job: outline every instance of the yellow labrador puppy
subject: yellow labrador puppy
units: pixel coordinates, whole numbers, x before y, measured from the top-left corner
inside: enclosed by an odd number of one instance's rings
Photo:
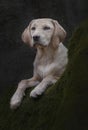
[[[33,77],[30,79],[26,79],[21,81],[18,85],[18,87],[11,99],[10,104],[11,109],[15,109],[16,108],[20,105],[24,95],[26,89],[30,87],[37,86],[31,91],[30,96],[31,97],[36,98],[40,95],[44,93],[48,86],[54,84],[58,80],[65,69],[66,65],[68,61],[67,54],[67,49],[62,43],[64,40],[66,36],[66,32],[60,24],[55,20],[46,18],[41,18],[43,19],[36,19],[31,21],[28,26],[24,31],[22,35],[22,38],[23,42],[28,44],[32,47],[36,47],[37,48],[37,52],[36,57],[34,63],[34,70]]]

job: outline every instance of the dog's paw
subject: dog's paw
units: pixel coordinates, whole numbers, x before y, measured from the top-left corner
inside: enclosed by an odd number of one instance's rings
[[[30,97],[35,98],[37,98],[38,94],[35,92],[37,91],[33,91],[30,93]]]
[[[17,109],[20,105],[22,100],[22,96],[20,96],[16,94],[14,94],[10,101],[10,108],[14,110],[15,109]]]
[[[13,110],[17,109],[20,105],[21,103],[21,101],[19,100],[14,101],[16,100],[10,102],[10,108]]]
[[[30,96],[30,97],[35,98],[36,98],[41,95],[43,94],[43,90],[40,88],[35,88],[35,89],[31,91]]]

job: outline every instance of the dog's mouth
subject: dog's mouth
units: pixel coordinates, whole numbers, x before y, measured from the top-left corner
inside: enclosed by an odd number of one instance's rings
[[[37,42],[35,42],[34,44],[34,48],[35,47],[41,46],[41,44]]]
[[[42,48],[47,46],[45,45],[44,45],[38,42],[35,42],[33,46],[36,48],[38,47],[42,47]]]

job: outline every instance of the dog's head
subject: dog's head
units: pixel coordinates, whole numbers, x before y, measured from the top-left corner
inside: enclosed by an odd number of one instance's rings
[[[32,20],[28,26],[24,31],[22,35],[22,40],[26,43],[27,43],[31,46],[40,46],[47,47],[45,46],[53,45],[54,48],[58,48],[57,47],[60,42],[63,42],[66,36],[66,32],[63,28],[56,20],[45,18],[41,19]]]

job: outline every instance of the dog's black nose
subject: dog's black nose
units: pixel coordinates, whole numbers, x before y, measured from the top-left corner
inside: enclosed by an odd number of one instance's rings
[[[37,36],[33,36],[33,40],[37,42],[38,40],[39,42],[40,36],[36,35]]]

